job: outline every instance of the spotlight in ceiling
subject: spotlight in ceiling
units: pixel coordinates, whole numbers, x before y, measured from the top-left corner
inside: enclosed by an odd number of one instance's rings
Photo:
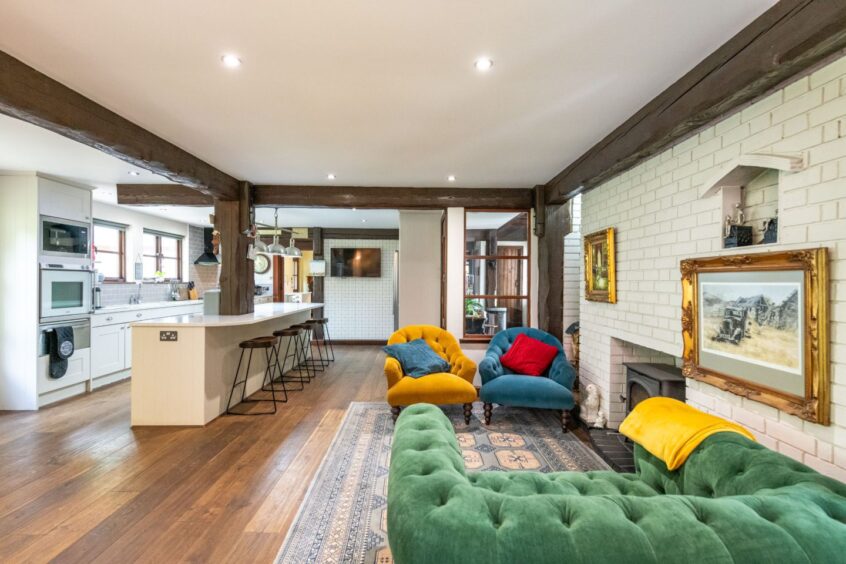
[[[474,66],[478,72],[487,72],[492,69],[493,64],[493,60],[487,57],[479,57],[474,62]]]
[[[233,54],[226,54],[221,57],[221,61],[224,66],[228,68],[236,68],[241,67],[242,63],[241,59],[237,56]]]
[[[456,181],[456,177],[453,175],[449,175],[447,178],[448,182],[452,182],[451,183]]]
[[[137,171],[129,171],[128,174],[135,177],[140,176],[141,173]]]
[[[361,221],[362,223],[366,223],[367,221],[366,219],[362,219]]]
[[[327,179],[331,181],[336,179],[336,175],[334,173],[330,173],[328,174],[327,175]]]

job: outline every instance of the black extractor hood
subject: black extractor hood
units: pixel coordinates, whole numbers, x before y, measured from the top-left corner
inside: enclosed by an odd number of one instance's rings
[[[204,251],[194,262],[195,265],[219,265],[219,260],[213,253],[213,228],[204,228],[203,232],[204,246]]]

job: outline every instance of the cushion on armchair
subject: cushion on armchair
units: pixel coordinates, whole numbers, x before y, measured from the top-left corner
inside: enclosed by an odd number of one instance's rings
[[[435,373],[448,372],[450,368],[450,364],[433,350],[424,339],[420,338],[406,343],[388,345],[382,348],[389,356],[398,360],[402,366],[404,374],[415,378]]]
[[[559,352],[557,348],[521,333],[517,337],[506,353],[500,357],[501,364],[519,375],[540,376],[546,372]]]

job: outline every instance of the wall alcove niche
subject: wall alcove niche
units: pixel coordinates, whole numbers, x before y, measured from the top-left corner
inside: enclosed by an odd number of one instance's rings
[[[781,172],[797,172],[807,167],[803,156],[768,154],[744,154],[724,166],[704,184],[700,193],[700,198],[706,198],[718,195],[722,198],[720,227],[722,231],[723,248],[730,248],[775,243],[779,240],[778,234],[779,198],[780,193],[779,184]]]

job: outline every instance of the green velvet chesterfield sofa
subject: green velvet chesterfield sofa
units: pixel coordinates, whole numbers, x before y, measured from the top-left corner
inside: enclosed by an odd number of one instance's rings
[[[735,433],[716,433],[701,443],[680,469],[669,473],[664,463],[636,445],[636,474],[621,474],[610,471],[543,473],[523,472],[465,472],[462,456],[450,422],[435,405],[417,404],[405,409],[396,424],[390,467],[388,502],[388,539],[396,564],[626,563],[846,563],[846,486]]]

